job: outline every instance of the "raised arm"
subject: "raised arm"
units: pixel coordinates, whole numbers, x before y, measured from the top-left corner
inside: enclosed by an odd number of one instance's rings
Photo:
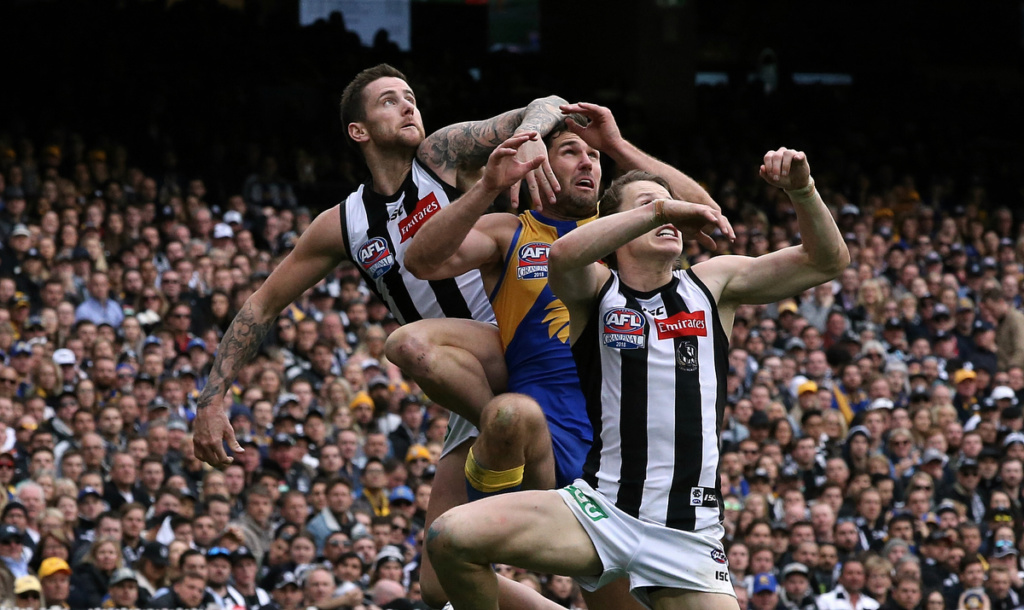
[[[835,278],[850,264],[850,255],[834,219],[815,189],[805,153],[781,148],[766,154],[760,170],[761,177],[770,184],[784,189],[794,205],[798,221],[801,244],[757,257],[727,256],[717,257],[694,266],[694,272],[708,283],[717,285],[720,303],[726,306],[769,303],[798,294],[807,289]]]
[[[577,228],[554,242],[549,253],[549,284],[554,294],[560,298],[570,313],[570,341],[575,341],[585,326],[589,315],[589,306],[611,274],[607,268],[597,262],[634,239],[666,224],[672,224],[681,230],[684,239],[696,239],[713,250],[716,243],[701,230],[709,223],[721,226],[725,221],[721,214],[705,205],[673,200],[662,200],[649,197],[642,204],[653,203],[601,218]]]
[[[566,101],[556,95],[535,100],[525,107],[510,111],[486,120],[462,122],[442,128],[428,136],[420,146],[417,155],[418,159],[433,170],[449,184],[461,185],[460,174],[483,166],[494,149],[510,137],[519,133],[536,132],[543,137],[564,119],[558,107]],[[528,146],[526,151],[531,157],[544,155],[544,163],[533,174],[536,180],[547,185],[547,190],[553,192],[557,185],[546,157],[546,150],[542,142],[538,145]],[[540,190],[534,190],[535,203],[542,204]]]
[[[234,460],[227,456],[222,444],[226,439],[234,452],[241,451],[222,404],[228,389],[244,365],[252,359],[277,316],[287,306],[322,279],[347,256],[343,246],[339,211],[337,207],[318,215],[300,237],[294,249],[274,270],[259,290],[249,297],[229,327],[219,345],[207,383],[199,397],[194,431],[196,457],[216,467],[228,465]]]
[[[579,125],[571,119],[567,120],[568,128],[592,146],[608,156],[614,161],[620,171],[642,170],[661,177],[668,181],[673,195],[680,200],[706,205],[721,213],[721,208],[706,191],[697,182],[681,171],[665,163],[642,151],[623,138],[611,112],[608,108],[595,104],[581,102],[581,103],[563,105],[559,109],[566,114],[576,113],[587,117],[591,122],[585,126]]]
[[[405,264],[411,273],[421,279],[432,280],[452,277],[491,263],[500,262],[504,253],[497,237],[505,226],[513,231],[518,222],[511,214],[491,214],[483,216],[498,194],[539,166],[546,157],[536,157],[525,163],[518,161],[516,151],[532,138],[539,139],[534,131],[514,136],[505,141],[491,153],[481,178],[461,197],[437,213],[421,227],[412,240],[406,253]]]

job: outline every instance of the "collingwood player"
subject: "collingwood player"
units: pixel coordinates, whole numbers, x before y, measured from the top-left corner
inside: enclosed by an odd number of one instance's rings
[[[299,239],[293,251],[277,266],[263,285],[244,304],[219,345],[210,376],[198,402],[194,436],[196,457],[216,467],[233,462],[224,449],[224,440],[234,453],[242,452],[223,406],[224,397],[241,368],[252,359],[278,314],[344,260],[352,260],[368,284],[402,324],[423,318],[456,318],[437,332],[445,332],[444,343],[475,364],[485,385],[489,379],[498,390],[504,385],[505,371],[493,322],[494,318],[477,271],[442,281],[421,281],[409,274],[404,265],[404,253],[410,239],[428,218],[455,199],[459,191],[474,182],[492,150],[516,133],[546,133],[562,119],[558,106],[566,102],[558,97],[539,99],[526,106],[483,121],[466,122],[445,127],[426,137],[415,95],[402,73],[385,63],[359,73],[342,94],[341,110],[348,137],[357,145],[368,166],[372,178],[340,204],[317,216]],[[558,186],[547,162],[545,146],[538,140],[525,143],[520,149],[530,173],[526,178],[537,203],[541,197],[552,199]],[[461,484],[465,455],[452,461],[450,478]],[[432,396],[435,401],[458,400],[460,396]],[[442,462],[437,477],[442,478],[447,466]],[[471,428],[459,434],[472,435]]]
[[[684,271],[674,270],[684,239],[695,239],[713,250],[715,242],[701,229],[710,222],[727,228],[720,214],[706,206],[673,200],[666,181],[649,173],[631,172],[615,181],[599,205],[599,219],[562,236],[550,248],[549,285],[570,311],[570,339],[595,436],[581,479],[560,490],[522,492],[488,498],[450,510],[433,523],[427,535],[428,551],[455,610],[496,609],[497,580],[489,564],[506,563],[542,572],[572,575],[589,590],[628,574],[632,594],[648,608],[736,609],[737,605],[721,540],[724,533],[718,470],[721,420],[725,400],[728,338],[738,305],[772,303],[837,277],[849,262],[849,254],[832,216],[815,191],[804,153],[783,149],[766,153],[760,173],[767,183],[785,189],[796,210],[802,244],[758,257],[718,256]]]

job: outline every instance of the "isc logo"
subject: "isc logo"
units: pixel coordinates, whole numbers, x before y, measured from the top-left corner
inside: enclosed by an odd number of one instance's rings
[[[531,242],[520,247],[518,251],[517,276],[518,279],[543,279],[548,277],[548,256],[550,248],[550,244],[539,242]]]
[[[394,262],[394,258],[385,239],[381,237],[375,237],[362,245],[358,250],[357,256],[360,263],[369,275],[374,279],[379,278],[393,266]]]
[[[639,349],[645,347],[644,329],[646,324],[646,319],[640,312],[626,308],[615,308],[606,312],[603,319],[603,345],[617,349]]]

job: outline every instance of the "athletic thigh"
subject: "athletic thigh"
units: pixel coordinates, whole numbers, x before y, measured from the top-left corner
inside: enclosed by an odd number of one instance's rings
[[[436,521],[427,534],[427,546],[440,545],[443,551],[457,553],[465,560],[478,564],[505,563],[534,571],[572,576],[594,576],[601,573],[602,565],[596,550],[588,535],[557,491],[526,491],[489,497],[448,511]]]
[[[503,392],[507,384],[507,372],[503,348],[499,332],[495,325],[474,320],[457,318],[438,318],[420,320],[403,326],[397,329],[389,336],[386,351],[389,359],[400,365],[407,364],[416,364],[408,361],[420,357],[434,347],[452,347],[462,349],[474,356],[483,367],[490,385],[495,393]]]
[[[739,606],[735,597],[720,593],[712,593],[674,589],[663,589],[651,595],[651,597],[655,610],[738,610]]]

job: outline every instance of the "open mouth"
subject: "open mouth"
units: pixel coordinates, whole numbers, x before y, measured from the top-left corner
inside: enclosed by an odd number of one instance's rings
[[[656,235],[656,237],[669,237],[674,239],[678,237],[679,234],[677,229],[670,225],[661,228]]]
[[[581,178],[575,182],[575,186],[580,189],[593,190],[595,187],[595,181],[591,178]]]

